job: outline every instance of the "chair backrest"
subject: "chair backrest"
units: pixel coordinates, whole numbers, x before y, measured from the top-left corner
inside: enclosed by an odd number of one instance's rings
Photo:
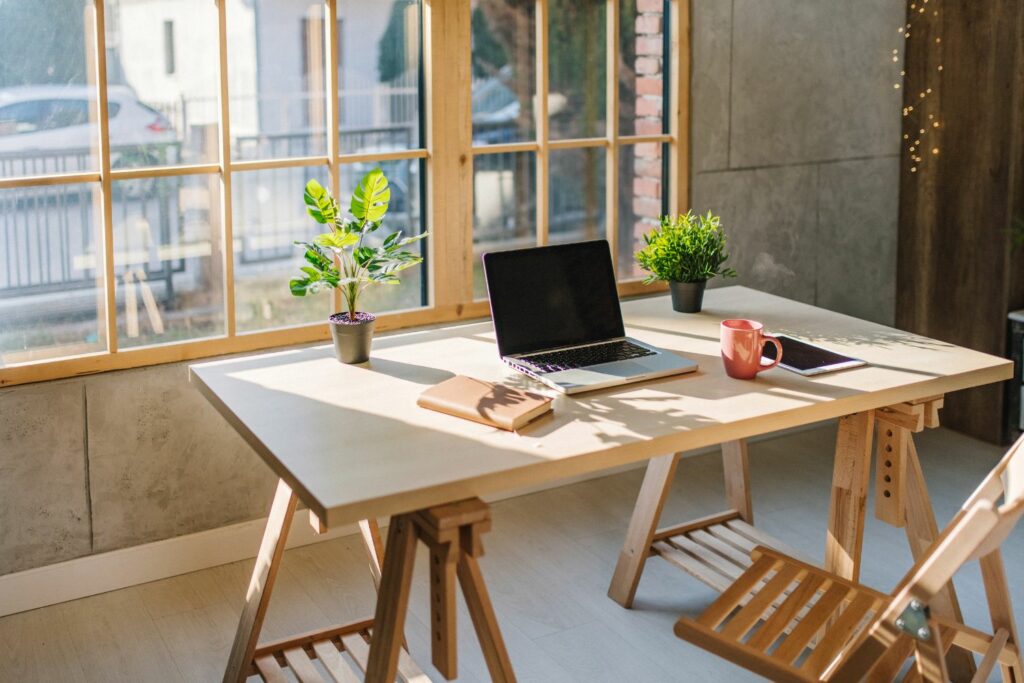
[[[903,578],[884,607],[857,641],[825,676],[831,681],[857,681],[864,677],[898,639],[909,637],[894,624],[897,619],[913,599],[925,605],[948,583],[959,568],[968,561],[986,556],[999,548],[1024,513],[1024,435],[1011,448],[975,491],[925,554]]]

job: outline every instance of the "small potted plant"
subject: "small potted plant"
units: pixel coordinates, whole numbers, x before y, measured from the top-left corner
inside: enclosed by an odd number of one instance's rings
[[[729,255],[725,252],[726,238],[720,224],[720,218],[709,211],[706,215],[698,215],[691,211],[684,215],[662,217],[660,227],[644,235],[645,247],[634,256],[642,269],[651,273],[644,279],[645,285],[658,280],[668,281],[672,299],[673,309],[679,312],[693,313],[701,311],[703,295],[707,280],[715,276],[736,277],[734,269],[722,267]]]
[[[365,288],[373,284],[398,284],[400,271],[422,262],[422,257],[403,248],[427,236],[427,232],[404,238],[400,229],[381,240],[369,236],[380,228],[388,209],[390,194],[387,178],[379,168],[367,173],[353,192],[349,208],[352,219],[342,216],[336,199],[314,179],[305,185],[304,199],[309,215],[318,223],[330,226],[330,230],[315,237],[312,242],[295,241],[303,249],[306,264],[301,267],[303,275],[289,281],[291,293],[296,296],[305,296],[337,288],[341,291],[347,310],[330,315],[329,321],[338,360],[343,363],[360,363],[368,360],[376,316],[358,309],[359,298]]]

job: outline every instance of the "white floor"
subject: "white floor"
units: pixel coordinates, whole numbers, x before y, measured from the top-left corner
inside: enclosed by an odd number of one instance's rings
[[[501,502],[494,507],[495,529],[484,538],[488,554],[481,562],[519,680],[540,682],[713,681],[752,681],[756,677],[674,638],[671,627],[678,614],[699,612],[716,593],[658,558],[649,562],[633,610],[624,610],[604,596],[639,484],[640,470]],[[252,563],[241,562],[0,619],[0,681],[220,681]],[[752,445],[751,460],[756,524],[820,561],[823,553],[832,462],[833,427],[824,427]],[[354,536],[287,551],[264,631],[265,640],[372,615],[374,596],[361,545]],[[940,525],[945,524],[1003,451],[942,429],[918,436],[918,447]],[[715,454],[683,460],[664,517],[665,524],[721,509],[721,463]],[[870,500],[862,580],[878,589],[889,590],[912,562],[902,532],[870,517]],[[421,547],[406,632],[414,656],[435,680],[444,680],[430,668],[425,556]],[[984,629],[989,624],[977,565],[962,570],[956,581],[967,623]],[[1024,529],[1018,528],[1003,549],[1019,622],[1024,620]],[[464,607],[459,622],[461,682],[489,680]]]

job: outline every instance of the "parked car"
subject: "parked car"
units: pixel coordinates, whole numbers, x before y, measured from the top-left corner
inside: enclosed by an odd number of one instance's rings
[[[28,154],[47,153],[88,148],[96,135],[89,128],[89,109],[95,90],[88,86],[32,85],[0,89],[0,154],[23,153]],[[110,135],[113,144],[120,148],[168,143],[176,141],[176,135],[168,119],[158,111],[140,102],[132,89],[125,86],[113,86],[108,89],[108,112]]]

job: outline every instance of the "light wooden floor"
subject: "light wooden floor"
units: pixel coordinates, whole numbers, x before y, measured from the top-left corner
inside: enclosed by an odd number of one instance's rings
[[[520,681],[556,682],[561,681],[744,681],[755,677],[674,638],[671,627],[678,614],[699,612],[716,594],[657,558],[648,564],[633,611],[623,610],[604,596],[641,476],[638,470],[502,502],[496,505],[494,530],[484,538],[488,555],[481,561]],[[220,681],[250,569],[250,562],[241,562],[0,619],[0,681]],[[828,426],[751,445],[751,462],[756,522],[766,530],[820,560],[823,553],[834,429]],[[264,633],[267,639],[372,614],[374,594],[358,539],[351,536],[287,552]],[[919,450],[940,523],[944,524],[1001,454],[1001,450],[941,429],[919,436]],[[721,464],[716,454],[683,460],[664,519],[670,522],[721,509]],[[902,532],[869,518],[863,580],[888,591],[911,563]],[[421,550],[406,635],[419,663],[429,664],[425,559]],[[486,671],[463,606],[460,616],[460,681],[487,681]],[[987,627],[980,576],[975,564],[956,578],[968,624]],[[1017,529],[1004,550],[1019,621],[1024,620],[1024,530]]]

